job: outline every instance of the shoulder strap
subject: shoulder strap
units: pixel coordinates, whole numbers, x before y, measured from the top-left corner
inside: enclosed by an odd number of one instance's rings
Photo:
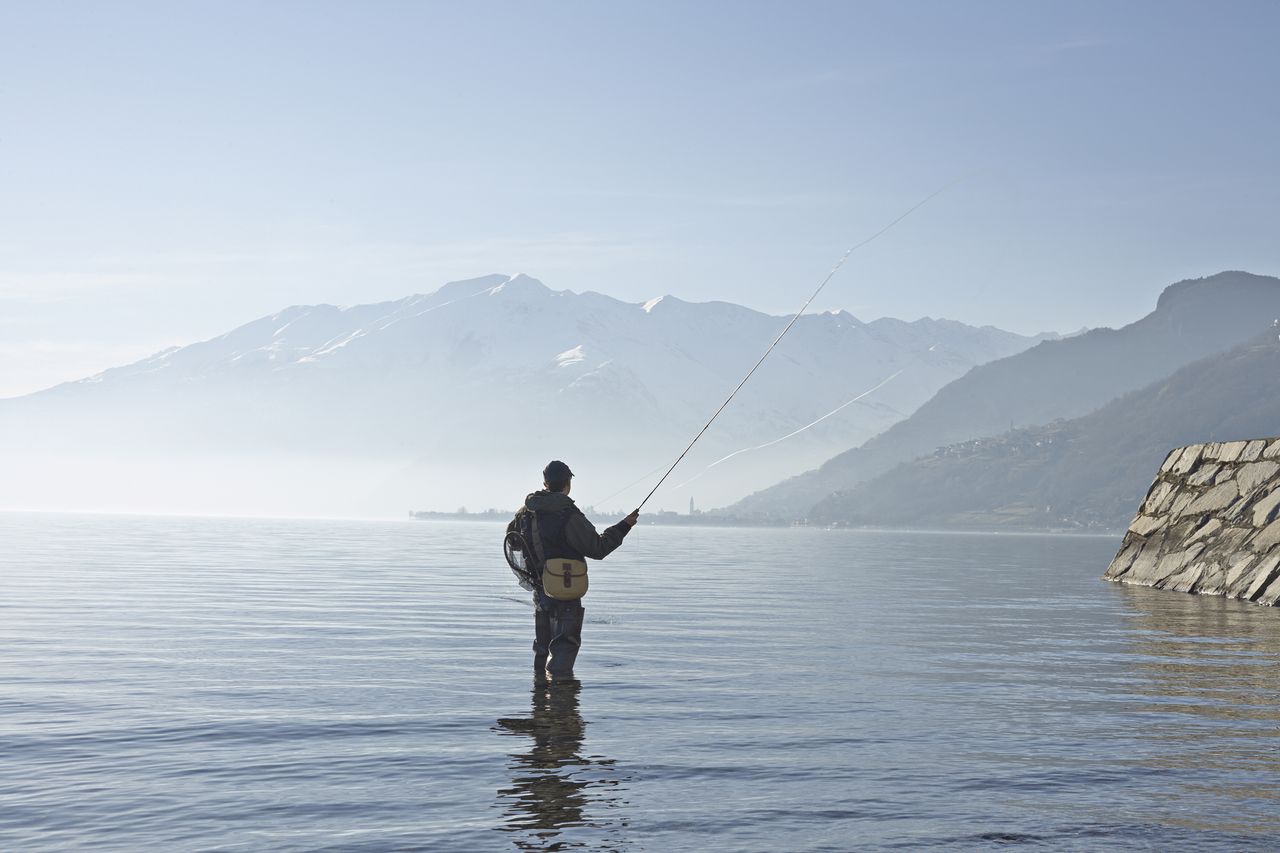
[[[538,523],[538,512],[529,512],[531,527],[531,545],[537,563],[539,574],[546,563],[546,560],[542,538]]]

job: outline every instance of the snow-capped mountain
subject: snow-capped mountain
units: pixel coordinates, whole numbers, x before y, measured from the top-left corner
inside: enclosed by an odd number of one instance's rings
[[[585,505],[629,506],[640,499],[657,476],[619,495],[610,494],[673,460],[789,320],[728,303],[688,303],[668,295],[637,305],[592,292],[553,291],[531,277],[521,275],[475,278],[394,302],[346,307],[297,305],[214,338],[22,398],[0,401],[0,427],[11,469],[26,472],[0,485],[0,506],[97,507],[199,511],[398,513],[411,507],[515,506],[550,458],[562,458],[576,469],[575,496]],[[978,364],[1019,352],[1040,340],[944,320],[862,322],[845,312],[803,316],[647,508],[722,504],[858,444],[911,413],[938,389]],[[677,488],[727,454],[794,434],[788,439],[737,456]]]

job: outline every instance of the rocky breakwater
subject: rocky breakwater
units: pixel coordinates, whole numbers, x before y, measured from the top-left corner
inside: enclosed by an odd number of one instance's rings
[[[1221,595],[1275,606],[1280,595],[1280,439],[1253,440],[1192,445],[1169,452],[1104,578],[1108,580],[1185,592]]]

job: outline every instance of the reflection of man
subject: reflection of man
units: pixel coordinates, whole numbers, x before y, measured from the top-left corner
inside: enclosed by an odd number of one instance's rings
[[[583,824],[585,808],[589,805],[588,789],[594,782],[572,778],[572,771],[592,762],[580,755],[586,725],[578,710],[580,682],[573,680],[549,681],[537,680],[533,692],[531,718],[504,718],[497,721],[506,732],[530,735],[534,742],[529,752],[512,755],[513,786],[499,793],[509,800],[507,811],[508,821],[502,828],[508,831],[538,830],[538,844],[532,849],[564,849],[558,845],[546,846],[561,828]]]
[[[579,561],[602,559],[619,547],[637,521],[639,509],[600,534],[569,496],[573,474],[565,463],[555,459],[543,471],[544,489],[530,494],[525,499],[525,509],[536,514],[538,543],[532,543],[543,559],[564,558]],[[541,585],[535,592],[535,673],[561,677],[572,676],[574,663],[580,647],[584,610],[579,599],[553,599]]]

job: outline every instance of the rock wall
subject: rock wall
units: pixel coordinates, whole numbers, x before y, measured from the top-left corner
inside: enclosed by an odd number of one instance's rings
[[[1169,452],[1104,578],[1108,580],[1179,591],[1221,595],[1274,606],[1280,598],[1280,438],[1192,445]]]

